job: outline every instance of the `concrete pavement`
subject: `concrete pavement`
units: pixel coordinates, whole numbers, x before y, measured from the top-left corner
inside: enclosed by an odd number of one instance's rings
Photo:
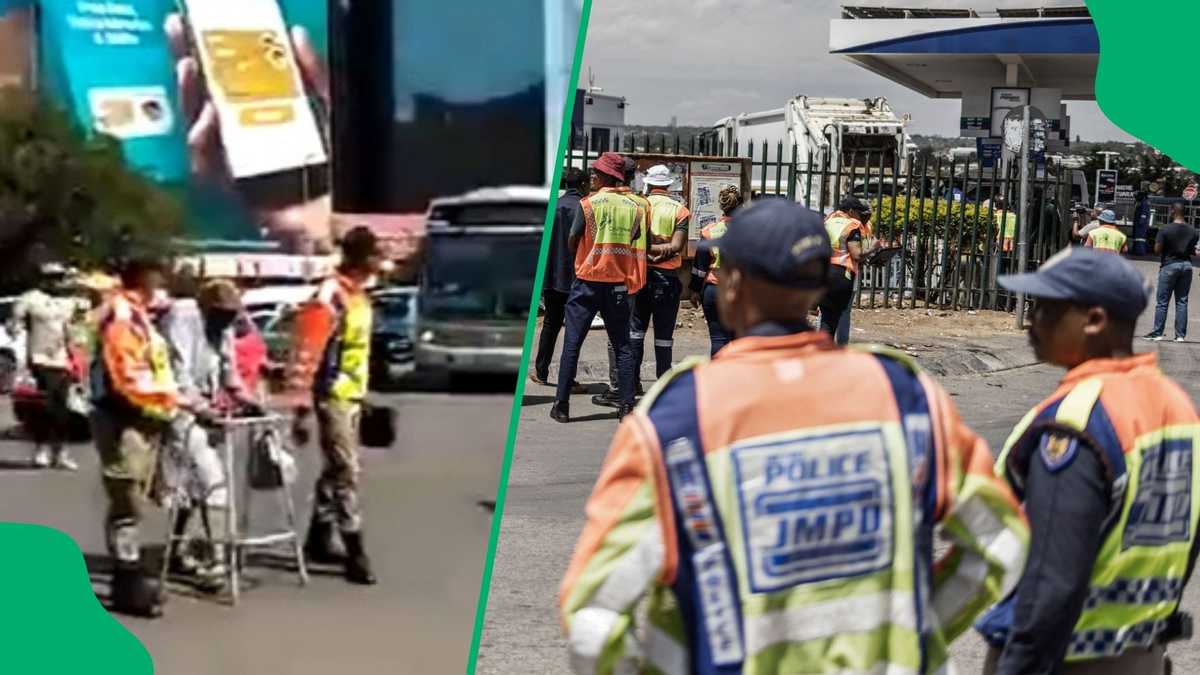
[[[547,418],[554,389],[527,384],[507,496],[477,672],[488,675],[513,673],[558,674],[570,672],[557,612],[557,590],[584,520],[583,508],[617,424],[611,409],[592,406],[587,396],[577,395],[572,398],[573,423],[562,425]],[[1045,365],[1017,364],[991,368],[992,372],[938,378],[956,400],[965,420],[996,450],[1026,411],[1052,391],[1063,373]],[[1200,398],[1200,344],[1153,343],[1137,340],[1137,351],[1159,351],[1162,368],[1185,386],[1194,399]],[[961,673],[979,673],[986,647],[972,632],[955,643],[951,653]],[[1178,673],[1200,672],[1200,641],[1173,645],[1170,649]],[[1014,359],[1032,364],[1027,352],[1016,353],[1025,336],[1015,333],[998,337]],[[1184,608],[1200,616],[1200,590],[1194,580],[1185,593]],[[603,357],[603,334],[593,331],[584,350]],[[604,382],[608,376],[605,367],[578,377],[585,384]],[[1200,340],[1200,308],[1193,308],[1189,331],[1192,340]],[[1139,335],[1148,332],[1153,314],[1153,303],[1139,324]],[[1139,262],[1141,270],[1150,278],[1158,266]],[[930,370],[937,371],[938,355],[923,358]],[[978,340],[964,339],[959,343],[973,349]],[[706,349],[706,344],[689,346],[691,353]],[[690,352],[681,352],[677,342],[677,359]],[[943,350],[941,359],[955,352]],[[903,334],[891,338],[903,342]]]
[[[181,675],[264,673],[323,675],[330,673],[462,673],[465,669],[492,513],[478,502],[494,498],[510,410],[511,388],[490,394],[457,395],[414,393],[381,395],[375,402],[393,406],[398,412],[398,441],[391,449],[366,451],[364,458],[365,537],[381,583],[373,587],[351,586],[336,574],[314,574],[308,588],[298,588],[295,575],[285,569],[251,566],[238,607],[173,593],[164,617],[154,621],[118,617],[148,648],[158,673]],[[3,440],[0,446],[0,520],[36,523],[58,528],[73,537],[85,554],[98,596],[106,597],[109,568],[101,528],[105,505],[95,451],[86,444],[72,449],[82,468],[77,474],[21,469],[30,452],[25,441]],[[294,489],[297,508],[306,526],[313,478],[319,465],[318,449],[312,442],[297,453],[302,475]],[[156,512],[147,519],[144,534],[147,544],[159,543],[165,531],[164,516]],[[7,401],[0,401],[0,429],[13,423]]]

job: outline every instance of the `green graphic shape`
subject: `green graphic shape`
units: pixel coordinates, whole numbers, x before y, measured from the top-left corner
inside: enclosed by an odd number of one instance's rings
[[[5,648],[0,651],[0,672],[16,674],[63,675],[85,673],[96,675],[151,675],[154,671],[151,657],[138,639],[108,613],[94,594],[82,552],[69,536],[51,528],[26,524],[0,523],[0,539],[4,544],[6,554],[0,557],[0,578],[5,579],[0,630]]]
[[[543,239],[539,254],[524,342],[521,362],[512,404],[502,467],[499,478],[495,508],[485,561],[467,667],[467,675],[475,675],[491,582],[514,450],[518,432],[520,413],[532,348],[533,337],[536,331],[538,300],[541,294],[555,211],[558,188],[562,178],[563,162],[571,134],[575,95],[585,42],[592,0],[583,0],[575,52],[560,132],[556,167],[550,185],[550,194],[543,232]]]
[[[1200,20],[1200,4],[1192,0],[1162,0],[1151,5],[1123,0],[1086,0],[1100,39],[1100,58],[1095,88],[1097,102],[1108,119],[1128,133],[1149,144],[1192,171],[1200,170],[1200,137],[1194,132],[1195,108],[1200,98],[1193,85],[1195,28]]]

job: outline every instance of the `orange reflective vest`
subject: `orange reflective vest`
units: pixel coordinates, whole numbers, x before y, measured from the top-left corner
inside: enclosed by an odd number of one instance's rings
[[[664,190],[660,191],[655,190],[647,198],[651,205],[650,218],[650,233],[652,245],[670,244],[676,228],[679,224],[687,221],[690,216],[689,210]],[[682,252],[671,258],[649,264],[655,268],[672,270],[680,268],[682,263]]]
[[[858,262],[854,261],[849,252],[846,239],[857,230],[862,233],[864,247],[871,234],[870,227],[840,211],[836,211],[827,217],[825,225],[833,250],[833,254],[830,260],[831,264],[845,268],[849,276],[854,276],[858,274],[859,268]]]
[[[310,393],[322,398],[353,401],[361,400],[367,395],[372,311],[369,297],[358,283],[339,274],[323,281],[314,298],[297,309],[288,374],[288,389],[296,404],[302,404]]]
[[[100,355],[93,362],[92,379],[93,399],[102,405],[109,404],[155,419],[170,419],[177,409],[179,393],[170,365],[169,346],[155,328],[142,301],[134,293],[124,291],[111,294],[99,312],[98,329]]]
[[[729,216],[722,216],[720,220],[709,224],[700,230],[700,234],[701,240],[718,239],[724,235],[727,229],[727,224],[730,219]],[[720,267],[721,261],[719,248],[713,247],[711,251],[712,256],[707,275],[705,279],[705,283],[714,285],[718,284],[718,280],[716,272]]]
[[[626,187],[603,189],[582,199],[581,204],[585,222],[583,237],[576,254],[576,277],[582,280],[626,285],[629,295],[644,287],[646,275],[646,257],[648,236],[649,202],[635,195]]]

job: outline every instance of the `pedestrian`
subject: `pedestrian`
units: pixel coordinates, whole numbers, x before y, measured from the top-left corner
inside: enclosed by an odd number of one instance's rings
[[[1114,212],[1106,209],[1098,215],[1099,227],[1093,229],[1086,235],[1084,246],[1098,250],[1115,253],[1125,253],[1127,249],[1127,236],[1118,229],[1116,223],[1116,216]]]
[[[1133,255],[1142,256],[1147,254],[1147,238],[1150,225],[1152,205],[1147,190],[1142,190],[1137,193],[1133,230]]]
[[[318,358],[312,386],[312,402],[316,413],[323,466],[314,488],[313,510],[305,544],[306,557],[319,564],[343,564],[345,578],[352,583],[370,585],[377,581],[364,546],[359,443],[363,402],[368,394],[372,306],[366,288],[380,269],[382,261],[376,237],[368,227],[358,226],[346,233],[340,242],[341,260],[334,274],[320,283],[313,301],[298,310],[306,316],[297,317],[297,326],[317,326],[310,339],[315,348],[307,353]]]
[[[1153,330],[1144,338],[1157,341],[1163,340],[1169,304],[1173,294],[1175,301],[1175,342],[1185,341],[1187,329],[1188,301],[1193,274],[1191,260],[1195,253],[1200,233],[1186,221],[1186,203],[1177,201],[1172,207],[1172,222],[1159,229],[1154,248],[1155,253],[1160,254],[1160,269],[1158,275],[1155,316]]]
[[[598,406],[619,408],[622,400],[618,394],[619,367],[616,352],[611,341],[607,341],[607,349],[609,384],[605,391],[592,397],[592,403]],[[631,158],[625,157],[623,161],[625,184],[631,187],[630,197],[637,201],[645,210],[645,222],[650,222],[651,206],[649,200],[631,188],[635,185],[637,170],[637,163]],[[639,371],[641,363],[640,357],[636,359],[634,374],[634,393],[635,399],[643,394]],[[634,300],[636,296],[630,294],[630,322],[632,331],[633,316],[636,306]],[[643,276],[648,272],[643,268]]]
[[[17,333],[25,335],[25,361],[45,401],[45,413],[43,423],[35,425],[32,464],[39,468],[53,467],[73,471],[79,468],[65,447],[67,431],[71,425],[71,411],[68,404],[73,383],[71,325],[79,305],[68,298],[60,297],[65,271],[59,264],[48,264],[41,268],[38,285],[20,296],[14,307],[12,322]]]
[[[583,169],[576,167],[565,167],[561,184],[565,193],[558,198],[549,244],[542,297],[545,310],[545,315],[539,339],[534,372],[529,378],[536,383],[544,385],[548,384],[549,370],[558,337],[564,323],[565,307],[570,290],[575,278],[574,265],[568,243],[570,229],[580,209],[580,202],[587,188],[588,176]]]
[[[840,202],[838,209],[825,219],[825,230],[833,246],[827,291],[819,302],[821,329],[833,336],[837,344],[844,345],[849,342],[851,305],[853,301],[855,283],[862,261],[866,256],[872,232],[870,226],[871,213],[870,206],[859,198],[849,195]]]
[[[703,251],[698,251],[694,260],[690,286],[691,293],[690,302],[693,308],[702,307],[710,338],[710,356],[714,356],[733,338],[720,319],[717,303],[719,278],[718,272],[722,263],[720,248],[710,243]],[[720,219],[703,227],[699,233],[702,241],[715,241],[723,236],[734,213],[743,203],[741,192],[737,186],[730,185],[718,192],[718,205],[722,212]]]
[[[565,332],[555,402],[549,415],[558,422],[568,422],[571,385],[577,371],[580,350],[595,314],[601,315],[610,341],[616,351],[619,373],[617,392],[619,399],[618,415],[622,417],[632,409],[634,394],[633,356],[629,340],[630,293],[637,293],[645,283],[647,229],[646,209],[641,200],[635,199],[626,183],[624,159],[618,153],[604,152],[591,167],[600,190],[582,199],[567,245],[575,252],[575,280],[566,307]]]
[[[685,246],[690,215],[688,208],[674,198],[668,190],[675,180],[667,166],[658,164],[648,169],[644,181],[650,187],[647,199],[650,205],[650,242],[647,260],[648,268],[646,286],[635,296],[630,335],[634,357],[635,387],[638,392],[642,390],[640,374],[647,331],[653,325],[656,377],[662,377],[672,366],[673,337],[682,291],[682,284],[678,275],[682,262],[682,252]]]
[[[951,398],[902,354],[844,350],[807,324],[807,314],[823,292],[832,251],[819,213],[785,200],[769,200],[736,213],[722,238],[699,246],[721,245],[718,292],[721,319],[737,337],[713,359],[691,359],[674,370],[620,426],[586,509],[588,519],[561,587],[560,606],[575,672],[741,673],[936,672],[944,663],[947,645],[969,627],[976,610],[1003,592],[1024,561],[1025,528],[1010,490],[991,474],[992,457],[984,442],[962,424]],[[935,561],[935,535],[952,539],[951,553]]]
[[[993,202],[992,213],[1001,238],[1001,252],[1010,253],[1014,251],[1017,232],[1017,214],[1008,208],[1004,195],[996,195]]]
[[[107,547],[115,562],[110,595],[111,605],[115,611],[150,617],[161,616],[161,589],[142,567],[139,528],[152,487],[156,484],[158,454],[164,432],[179,410],[180,398],[171,367],[168,345],[153,325],[149,307],[163,287],[164,266],[154,258],[138,256],[123,264],[120,274],[121,288],[110,295],[98,313],[99,354],[93,359],[90,381],[92,389],[92,433],[100,457],[102,480],[108,500],[105,529]]]
[[[1029,558],[1014,594],[987,614],[978,626],[991,645],[984,673],[1153,674],[1164,673],[1164,647],[1196,555],[1196,532],[1200,514],[1193,503],[1200,467],[1193,453],[1200,447],[1200,420],[1186,392],[1159,370],[1155,353],[1133,354],[1135,322],[1147,305],[1147,289],[1139,272],[1124,258],[1077,246],[1056,254],[1034,273],[1001,277],[1000,284],[1012,292],[1022,292],[1035,300],[1030,340],[1038,359],[1068,370],[1059,387],[1014,429],[996,464],[996,473],[1009,482],[1023,502],[1031,529]]]
[[[1100,227],[1099,215],[1107,209],[1106,204],[1098,203],[1090,210],[1083,209],[1077,211],[1075,224],[1072,233],[1074,239],[1079,242],[1084,242],[1092,230]]]
[[[262,414],[262,410],[240,377],[236,356],[234,322],[241,310],[240,293],[229,281],[213,281],[197,292],[196,281],[184,276],[173,288],[174,299],[157,324],[170,349],[172,371],[175,376],[181,400],[187,405],[173,419],[164,436],[164,471],[170,475],[169,486],[175,489],[183,502],[172,525],[174,535],[182,539],[187,532],[194,510],[200,513],[203,532],[200,555],[193,555],[186,543],[178,542],[167,551],[169,568],[173,573],[194,579],[202,590],[214,592],[221,589],[226,573],[225,550],[213,533],[224,532],[228,489],[224,468],[216,446],[216,430],[212,429],[211,420],[223,414]]]

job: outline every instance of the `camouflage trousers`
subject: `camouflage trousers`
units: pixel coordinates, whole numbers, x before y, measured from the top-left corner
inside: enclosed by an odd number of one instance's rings
[[[336,525],[342,532],[358,533],[362,527],[362,515],[358,497],[360,472],[359,453],[359,429],[362,407],[360,402],[331,400],[317,402],[316,413],[323,460],[323,469],[316,482],[314,498],[314,515],[317,521]]]
[[[145,504],[158,488],[157,477],[158,456],[165,426],[161,423],[150,420],[119,420],[106,411],[97,409],[90,415],[94,441],[100,456],[102,481],[108,501],[108,508],[105,520],[106,543],[110,554],[119,562],[138,562],[140,555],[138,526],[143,517]]]

